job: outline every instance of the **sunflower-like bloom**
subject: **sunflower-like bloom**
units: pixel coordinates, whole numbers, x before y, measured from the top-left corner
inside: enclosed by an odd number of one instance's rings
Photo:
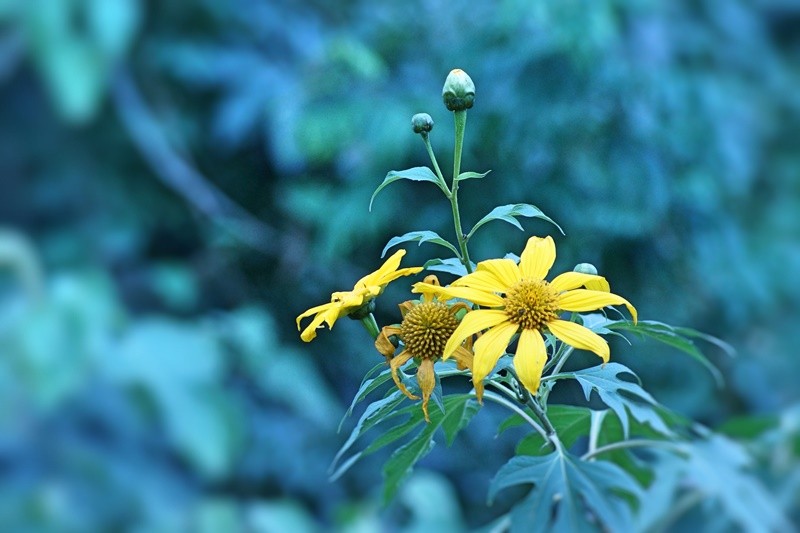
[[[320,305],[312,308],[299,315],[296,320],[298,331],[301,327],[301,320],[311,315],[315,316],[301,334],[301,339],[308,343],[316,337],[316,330],[325,322],[331,329],[336,320],[354,312],[381,294],[388,283],[403,276],[415,274],[421,271],[423,267],[414,267],[399,269],[400,261],[405,254],[405,250],[399,250],[385,261],[383,265],[376,271],[360,279],[355,285],[352,291],[336,292],[332,293],[330,303]]]
[[[384,326],[375,342],[376,349],[386,357],[391,369],[392,377],[399,390],[413,401],[420,398],[411,393],[399,379],[398,370],[407,362],[413,358],[419,361],[416,378],[422,393],[422,407],[426,421],[430,422],[427,406],[435,384],[434,363],[442,357],[446,345],[458,326],[456,315],[461,309],[469,311],[469,307],[462,303],[448,305],[435,299],[431,294],[424,294],[421,301],[407,301],[398,305],[403,319],[399,326]],[[449,354],[456,359],[459,369],[472,368],[473,355],[471,351],[459,343],[453,347]],[[390,336],[396,336],[404,343],[404,349],[395,357],[395,346],[390,340]],[[437,276],[429,276],[425,278],[426,285],[439,286]]]
[[[578,272],[567,272],[559,275],[549,282],[544,279],[555,261],[556,251],[552,238],[530,237],[517,265],[512,259],[494,259],[478,263],[476,271],[457,280],[447,288],[425,283],[416,283],[411,292],[426,294],[435,294],[447,298],[462,298],[486,308],[470,312],[463,318],[444,348],[443,358],[447,359],[455,352],[464,340],[479,332],[486,330],[474,343],[473,381],[479,400],[482,396],[482,381],[492,370],[516,334],[519,338],[513,365],[523,385],[533,394],[537,394],[543,368],[547,359],[546,345],[542,333],[547,331],[568,345],[593,352],[607,362],[610,356],[609,346],[603,338],[581,325],[558,318],[562,311],[582,312],[601,309],[606,306],[624,304],[637,322],[637,310],[625,299],[606,290],[607,282],[600,276]],[[602,290],[580,289],[585,286],[595,287]]]

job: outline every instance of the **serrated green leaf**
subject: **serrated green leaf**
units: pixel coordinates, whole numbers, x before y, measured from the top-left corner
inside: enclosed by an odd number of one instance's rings
[[[640,487],[625,471],[613,464],[605,461],[583,461],[567,452],[559,450],[543,457],[525,456],[514,457],[498,471],[489,488],[490,503],[499,491],[517,485],[532,484],[533,488],[525,499],[515,505],[511,512],[511,532],[577,531],[596,530],[589,521],[590,513],[607,529],[613,531],[632,531],[633,515],[624,495],[638,499],[642,492]]]
[[[459,394],[445,397],[443,401],[445,412],[430,410],[430,423],[424,425],[423,429],[407,443],[395,451],[384,466],[384,503],[388,502],[396,492],[399,485],[412,470],[417,461],[429,453],[435,444],[432,437],[439,428],[443,428],[449,446],[456,434],[468,424],[472,417],[479,408],[477,402],[471,394]]]
[[[400,236],[396,236],[388,241],[381,254],[381,258],[383,258],[388,250],[395,245],[405,242],[417,242],[420,244],[428,242],[442,246],[450,250],[458,257],[459,253],[457,249],[452,244],[441,237],[436,233],[432,231],[413,231]]]
[[[668,345],[685,353],[697,361],[709,371],[720,388],[725,384],[721,373],[696,346],[690,337],[700,338],[718,346],[730,354],[733,353],[733,348],[719,339],[687,328],[677,328],[658,321],[639,321],[636,325],[625,320],[621,321],[609,321],[604,326],[610,330],[627,331],[650,338]]]
[[[361,435],[388,417],[392,416],[395,408],[406,398],[399,390],[395,390],[386,397],[376,401],[370,404],[362,415],[346,441],[339,450],[334,458],[330,467],[329,471],[333,472],[344,455]]]
[[[384,180],[373,193],[369,205],[370,212],[374,200],[378,193],[390,184],[403,179],[414,181],[424,181],[431,182],[437,185],[447,195],[447,190],[446,186],[433,172],[429,167],[415,167],[406,170],[398,171],[390,171]]]
[[[480,227],[489,222],[495,220],[501,220],[509,223],[521,230],[524,230],[516,217],[538,218],[549,222],[556,226],[563,235],[564,233],[560,226],[547,216],[537,207],[531,204],[518,203],[520,204],[510,204],[496,207],[492,211],[477,222],[473,227],[468,234],[468,238],[471,238]]]
[[[568,449],[574,445],[578,439],[589,434],[591,414],[590,408],[565,405],[553,405],[548,408],[547,413],[549,419],[555,429],[561,443]],[[516,455],[531,455],[540,456],[549,451],[548,443],[538,432],[533,432],[521,440],[517,446]]]
[[[489,174],[492,170],[482,173],[473,172],[467,171],[468,172],[463,172],[458,176],[457,181],[461,181],[469,179],[480,179]]]
[[[665,435],[672,435],[672,432],[660,417],[654,407],[659,405],[652,396],[641,387],[635,373],[623,365],[613,362],[573,372],[563,373],[554,377],[558,379],[568,377],[576,380],[582,388],[587,401],[589,401],[592,391],[596,391],[603,402],[616,413],[622,423],[625,436],[629,434],[629,424],[628,413],[640,422],[650,424],[653,429]],[[637,382],[622,381],[618,376],[625,374],[635,377]]]
[[[355,406],[373,391],[388,381],[392,380],[391,373],[391,369],[386,368],[386,363],[381,363],[369,371],[362,382],[350,405],[341,420],[337,429],[337,433],[341,431],[342,426],[345,420],[351,416]],[[374,378],[368,378],[375,369],[381,367],[386,369]]]
[[[423,269],[432,271],[445,272],[452,274],[459,277],[467,275],[467,271],[460,259],[456,258],[440,259],[436,258],[428,261],[423,265]]]

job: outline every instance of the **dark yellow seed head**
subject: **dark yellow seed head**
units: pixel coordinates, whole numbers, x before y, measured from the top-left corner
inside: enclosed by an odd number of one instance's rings
[[[537,330],[541,331],[547,323],[558,318],[557,294],[548,282],[523,279],[510,288],[505,297],[505,311],[510,321],[519,325],[524,329]]]
[[[458,322],[447,305],[437,301],[419,303],[406,314],[402,323],[400,336],[406,348],[414,357],[432,359],[438,359],[442,356],[446,343],[458,326]]]

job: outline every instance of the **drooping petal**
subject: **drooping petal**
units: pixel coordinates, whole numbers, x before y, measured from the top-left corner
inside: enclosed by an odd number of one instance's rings
[[[507,315],[502,310],[476,310],[466,314],[459,324],[446,344],[443,354],[443,360],[449,358],[457,348],[468,337],[483,330],[497,325],[507,320]]]
[[[522,277],[518,265],[510,259],[493,259],[480,262],[477,266],[477,271],[485,271],[490,273],[504,284],[500,289],[493,289],[497,292],[506,292],[508,288],[517,283]]]
[[[474,344],[473,377],[473,382],[480,382],[492,371],[498,360],[505,351],[513,336],[518,331],[518,325],[509,321],[505,321],[493,327],[483,334]]]
[[[613,293],[583,289],[575,289],[559,295],[557,304],[560,309],[577,312],[597,310],[610,305],[625,305],[631,314],[635,324],[638,318],[637,312],[633,305],[624,298]]]
[[[400,380],[399,377],[398,370],[413,356],[408,350],[404,350],[390,361],[390,365],[392,377],[396,385],[401,392],[411,400],[418,400],[419,397],[411,393]]]
[[[583,326],[572,322],[561,320],[554,320],[548,323],[548,328],[557,338],[570,345],[576,348],[592,351],[603,359],[604,363],[609,361],[610,355],[610,350],[606,341],[601,337]]]
[[[435,378],[434,365],[432,360],[427,358],[423,358],[417,371],[417,381],[421,389],[423,401],[422,406],[426,422],[430,422],[427,406],[434,388],[435,386]]]
[[[519,267],[523,278],[537,280],[542,280],[547,274],[555,261],[556,255],[555,245],[553,239],[549,236],[542,238],[534,236],[529,239],[524,250],[521,255]]]
[[[393,335],[397,335],[403,330],[396,326],[384,326],[375,341],[375,346],[378,351],[387,358],[387,362],[391,359],[396,349],[395,345],[388,339]]]
[[[591,284],[594,286],[604,286],[608,287],[608,282],[601,276],[575,272],[565,272],[555,277],[549,284],[558,292],[567,291]],[[596,291],[601,289],[592,289]],[[609,292],[610,289],[604,292]]]
[[[416,274],[422,271],[424,269],[421,267],[409,267],[395,271],[383,276],[377,280],[379,285],[382,287],[395,280],[401,277]]]
[[[337,303],[328,302],[324,304],[313,307],[309,309],[301,314],[296,318],[296,322],[298,331],[301,329],[301,323],[302,319],[312,315],[318,314],[329,309],[330,307],[340,305]]]
[[[543,337],[538,330],[522,330],[519,338],[518,345],[514,359],[514,366],[522,383],[531,394],[536,395],[538,392],[542,371],[547,359],[547,355],[546,348]]]
[[[508,287],[490,271],[484,270],[478,270],[454,281],[451,286],[468,287],[492,293],[496,293],[505,292]]]
[[[472,302],[479,305],[490,307],[501,307],[503,304],[503,299],[495,294],[466,287],[439,287],[419,282],[412,285],[412,293],[423,294],[431,293],[436,295],[441,299],[461,298]]]
[[[325,320],[326,316],[326,311],[322,311],[317,314],[301,333],[301,339],[305,342],[309,342],[317,336],[316,331],[322,324]]]
[[[474,356],[472,352],[463,346],[458,346],[451,356],[457,361],[457,368],[460,370],[471,369],[473,365]]]

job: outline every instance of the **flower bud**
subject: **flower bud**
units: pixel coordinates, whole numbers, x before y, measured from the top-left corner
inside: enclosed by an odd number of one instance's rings
[[[573,271],[575,272],[592,275],[598,275],[598,272],[595,266],[589,263],[580,263],[574,267]]]
[[[442,93],[444,102],[448,110],[453,111],[460,111],[472,108],[475,95],[475,85],[469,76],[462,69],[453,69],[446,78]]]
[[[426,113],[416,113],[412,118],[412,125],[414,133],[421,134],[425,134],[431,131],[434,125],[434,121],[430,115]]]

